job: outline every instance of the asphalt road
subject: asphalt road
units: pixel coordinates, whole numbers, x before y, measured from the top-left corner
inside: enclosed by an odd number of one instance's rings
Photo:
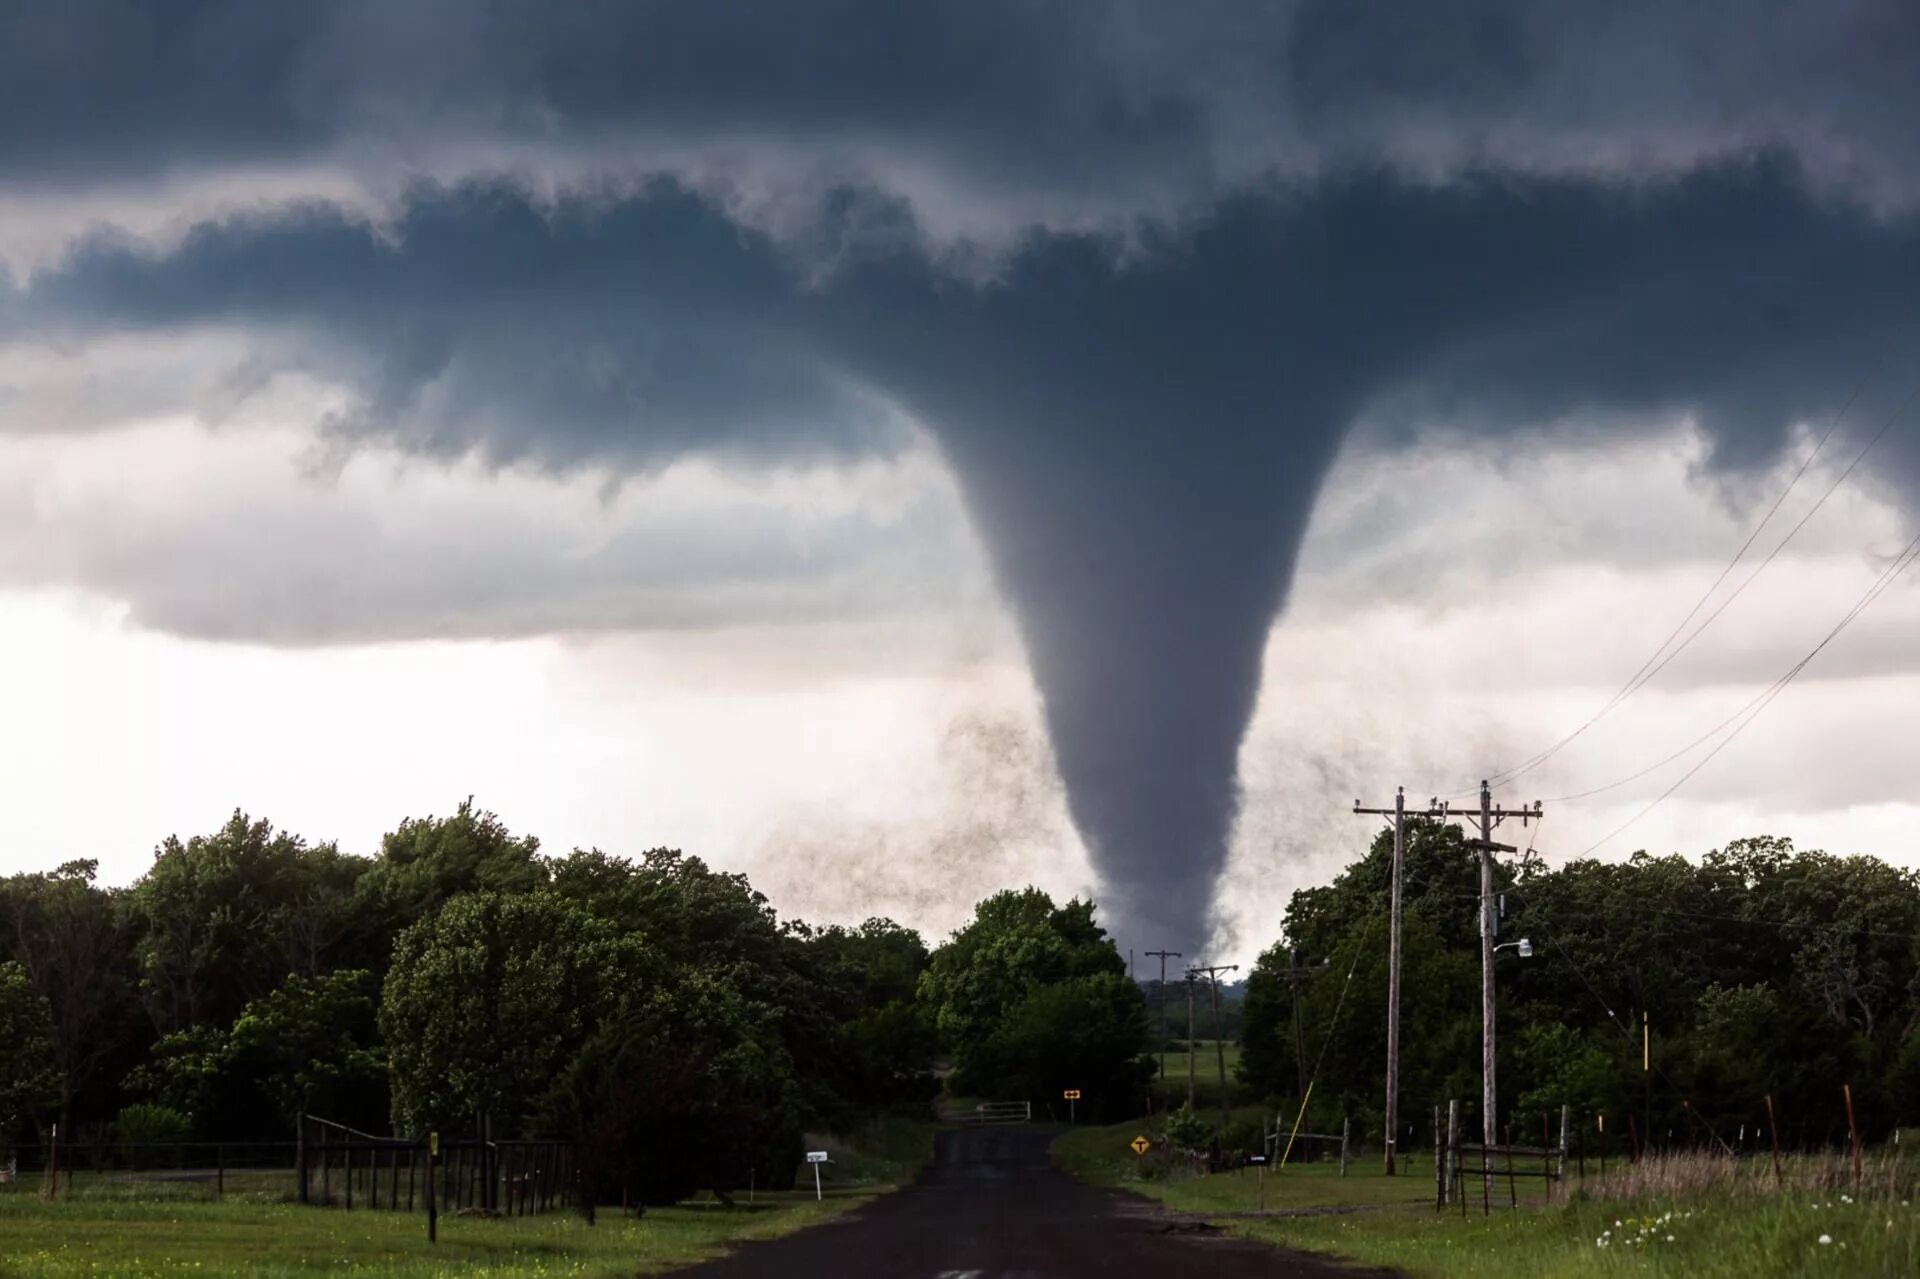
[[[1361,1272],[1308,1255],[1284,1252],[1212,1232],[1145,1199],[1080,1184],[1053,1168],[1047,1154],[1050,1134],[1025,1128],[988,1128],[942,1133],[933,1163],[914,1184],[829,1223],[774,1240],[747,1244],[729,1257],[677,1272],[691,1279],[813,1279],[871,1276],[875,1279],[1108,1279],[1115,1276],[1205,1275],[1209,1279],[1383,1279],[1384,1272]]]

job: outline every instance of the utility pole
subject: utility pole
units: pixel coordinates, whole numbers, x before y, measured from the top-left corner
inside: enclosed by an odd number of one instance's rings
[[[1392,816],[1394,820],[1390,900],[1387,1048],[1385,1114],[1384,1172],[1388,1177],[1396,1174],[1398,1109],[1399,1024],[1403,882],[1407,817],[1403,787],[1398,787],[1392,810],[1377,808],[1363,808],[1356,798],[1353,811],[1357,814]],[[1423,816],[1444,819],[1446,809],[1435,802]]]
[[[1541,803],[1517,809],[1496,808],[1492,805],[1489,785],[1484,779],[1480,788],[1479,838],[1467,842],[1479,851],[1481,957],[1482,961],[1483,1047],[1483,1146],[1498,1146],[1496,1067],[1496,1033],[1494,952],[1497,923],[1494,912],[1493,879],[1493,852],[1519,852],[1515,846],[1495,843],[1491,834],[1499,821],[1518,817],[1524,824],[1541,817]]]
[[[1144,952],[1147,958],[1160,958],[1160,974],[1157,992],[1162,1033],[1160,1037],[1160,1079],[1165,1080],[1165,1067],[1166,1045],[1168,1037],[1165,1004],[1166,959],[1171,958],[1183,958],[1182,952],[1172,952],[1164,949],[1156,952],[1152,951]]]
[[[1187,1102],[1188,1109],[1192,1110],[1195,1098],[1194,989],[1195,973],[1190,969],[1185,977],[1187,1000],[1187,1017],[1188,1071]]]
[[[1289,950],[1289,966],[1276,974],[1289,985],[1292,998],[1293,1032],[1298,1078],[1299,1095],[1304,1098],[1308,1084],[1306,1072],[1300,1002],[1300,985],[1304,979],[1328,968],[1330,961],[1304,966],[1299,963],[1298,950],[1294,948]]]
[[[1204,973],[1210,981],[1212,996],[1212,1007],[1214,1013],[1218,1075],[1221,1093],[1222,1124],[1224,1128],[1229,1121],[1228,1097],[1224,1065],[1224,1050],[1220,1015],[1218,975],[1223,972],[1237,971],[1238,965],[1196,965],[1190,971],[1195,974]]]

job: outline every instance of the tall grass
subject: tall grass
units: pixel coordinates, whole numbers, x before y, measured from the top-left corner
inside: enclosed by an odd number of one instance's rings
[[[1854,1198],[1911,1199],[1920,1185],[1920,1158],[1888,1147],[1864,1154],[1857,1174],[1851,1153],[1840,1151],[1782,1154],[1777,1175],[1771,1156],[1732,1156],[1703,1152],[1684,1152],[1613,1165],[1604,1176],[1586,1179],[1583,1188],[1589,1198],[1611,1201],[1694,1198],[1711,1195],[1763,1197],[1770,1194],[1790,1194],[1798,1198],[1846,1194]]]

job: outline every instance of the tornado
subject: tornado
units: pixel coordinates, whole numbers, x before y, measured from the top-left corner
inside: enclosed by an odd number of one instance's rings
[[[1093,860],[1101,919],[1123,946],[1202,953],[1238,807],[1237,754],[1260,689],[1264,643],[1283,604],[1314,499],[1346,429],[1365,358],[1328,366],[1308,334],[1327,319],[1307,306],[1324,287],[1295,235],[1274,234],[1275,205],[1214,218],[1170,244],[1149,244],[1130,257],[1094,237],[1036,237],[999,278],[977,288],[957,289],[909,259],[841,281],[834,291],[839,322],[856,335],[844,354],[932,431],[952,467],[1000,588],[1017,619],[1073,821]]]

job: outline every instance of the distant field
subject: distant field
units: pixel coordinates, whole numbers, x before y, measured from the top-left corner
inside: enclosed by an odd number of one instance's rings
[[[1506,1209],[1435,1212],[1431,1161],[1416,1154],[1406,1175],[1386,1179],[1374,1159],[1354,1162],[1345,1178],[1332,1165],[1316,1164],[1269,1173],[1263,1186],[1267,1216],[1249,1216],[1263,1195],[1257,1175],[1248,1171],[1194,1177],[1174,1164],[1135,1159],[1124,1145],[1136,1130],[1155,1136],[1151,1125],[1124,1125],[1068,1133],[1055,1143],[1055,1162],[1082,1179],[1146,1194],[1178,1209],[1208,1216],[1225,1230],[1278,1245],[1326,1253],[1435,1279],[1514,1274],[1552,1279],[1633,1274],[1739,1279],[1778,1275],[1909,1276],[1920,1274],[1920,1208],[1914,1201],[1920,1166],[1883,1159],[1868,1168],[1867,1189],[1855,1194],[1843,1165],[1839,1175],[1810,1155],[1789,1163],[1787,1190],[1779,1192],[1752,1169],[1733,1178],[1650,1177],[1641,1182],[1595,1179],[1575,1192],[1573,1204]],[[1283,1216],[1286,1211],[1337,1206],[1359,1209],[1346,1214]]]
[[[1417,1161],[1402,1177],[1385,1178],[1374,1158],[1352,1160],[1347,1175],[1341,1177],[1337,1161],[1301,1162],[1263,1174],[1254,1168],[1200,1176],[1166,1153],[1160,1142],[1160,1120],[1151,1120],[1073,1131],[1057,1139],[1053,1149],[1056,1163],[1072,1175],[1092,1183],[1120,1187],[1156,1198],[1179,1210],[1199,1213],[1256,1211],[1263,1203],[1267,1209],[1414,1203],[1432,1204],[1432,1164]],[[1127,1143],[1136,1135],[1145,1135],[1154,1143],[1145,1159],[1133,1154]],[[1258,1110],[1240,1110],[1235,1118],[1258,1117]]]
[[[1195,1041],[1192,1069],[1195,1085],[1196,1104],[1217,1106],[1219,1097],[1219,1072],[1214,1041]],[[1185,1099],[1189,1074],[1189,1058],[1184,1048],[1179,1051],[1168,1051],[1165,1056],[1165,1074],[1156,1076],[1151,1087],[1157,1098],[1176,1104]],[[1240,1045],[1228,1041],[1223,1047],[1229,1094],[1237,1104],[1245,1099],[1246,1091],[1238,1082],[1237,1069],[1240,1058]],[[1157,1049],[1152,1056],[1157,1065],[1162,1058]]]
[[[227,1197],[215,1203],[210,1185],[195,1180],[146,1181],[82,1174],[57,1203],[42,1200],[38,1176],[0,1189],[0,1274],[7,1279],[176,1279],[183,1276],[229,1275],[281,1279],[347,1272],[387,1279],[452,1279],[459,1276],[567,1276],[579,1279],[616,1279],[663,1270],[721,1254],[737,1243],[780,1235],[843,1213],[907,1179],[931,1151],[931,1128],[892,1123],[868,1132],[858,1151],[829,1139],[813,1138],[834,1151],[825,1201],[816,1203],[811,1188],[756,1196],[753,1206],[697,1202],[649,1210],[639,1220],[605,1209],[593,1227],[571,1213],[491,1221],[441,1216],[437,1245],[426,1242],[424,1214],[308,1207],[287,1203],[283,1176],[229,1173]]]

